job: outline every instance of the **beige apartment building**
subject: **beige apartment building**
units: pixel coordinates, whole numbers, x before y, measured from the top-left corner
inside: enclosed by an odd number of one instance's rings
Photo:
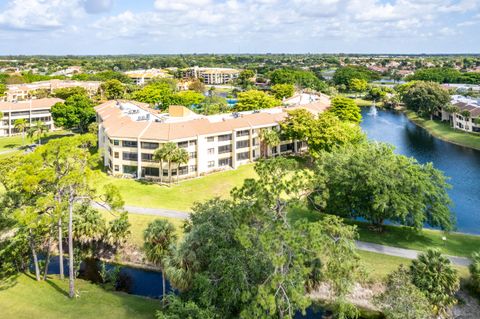
[[[62,80],[54,79],[52,80],[21,84],[16,84],[8,85],[5,94],[5,99],[7,102],[11,102],[27,100],[31,97],[32,92],[38,90],[49,90],[52,94],[54,90],[62,88],[79,87],[83,87],[90,96],[96,94],[102,82],[96,81],[84,81]]]
[[[190,78],[196,78],[203,79],[203,82],[208,85],[220,85],[232,83],[232,82],[239,77],[240,71],[236,69],[228,68],[206,68],[197,66],[188,69],[185,73],[185,77]]]
[[[265,146],[261,147],[260,131],[265,128],[279,129],[279,124],[287,115],[289,109],[304,108],[315,114],[322,112],[331,105],[327,97],[314,103],[288,108],[279,107],[257,111],[205,116],[197,114],[181,106],[171,106],[168,113],[161,113],[148,107],[148,105],[131,101],[109,101],[96,107],[99,130],[99,147],[102,151],[105,166],[112,175],[130,177],[159,179],[161,174],[166,178],[170,174],[181,179],[199,176],[217,171],[235,168],[241,165],[254,161],[260,157],[301,152],[306,149],[306,144],[300,141],[282,141],[280,145],[271,147]],[[166,162],[161,169],[159,164],[153,160],[153,153],[165,142],[174,142],[189,153],[189,162],[178,167],[174,164],[170,173]]]
[[[53,105],[59,102],[63,102],[63,100],[56,98],[46,98],[42,99],[35,99],[27,101],[17,102],[0,102],[0,112],[4,115],[0,120],[0,137],[6,137],[22,133],[16,130],[14,126],[15,121],[19,119],[24,119],[31,125],[38,121],[42,122],[47,126],[49,130],[55,129],[50,110]]]
[[[158,78],[172,78],[174,77],[167,72],[167,71],[159,69],[150,69],[148,70],[139,70],[129,71],[125,72],[126,75],[133,80],[136,85],[144,85],[153,79]]]
[[[449,121],[453,128],[469,132],[480,133],[480,99],[474,99],[458,95],[453,95],[451,99],[451,105],[456,107],[459,111],[455,113],[451,113],[445,108],[440,111],[438,115],[440,116],[442,121]]]

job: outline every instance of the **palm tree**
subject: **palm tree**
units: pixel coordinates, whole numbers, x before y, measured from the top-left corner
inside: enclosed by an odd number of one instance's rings
[[[34,138],[32,137],[37,136],[38,138],[39,145],[41,145],[41,138],[46,135],[44,134],[48,131],[48,127],[41,121],[37,121],[33,124],[35,125],[29,129],[27,134],[29,138]]]
[[[155,150],[153,155],[153,159],[160,164],[159,172],[160,182],[161,184],[163,181],[163,163],[166,158],[166,155],[164,145],[160,145],[160,147]]]
[[[261,155],[262,155],[266,158],[268,155],[268,148],[276,146],[280,144],[280,139],[279,134],[276,130],[268,128],[269,129],[263,129],[260,131],[261,149]]]
[[[166,282],[165,278],[166,274],[165,267],[166,258],[172,255],[174,245],[177,239],[174,225],[168,221],[163,219],[157,219],[150,223],[145,230],[143,236],[144,240],[144,244],[143,246],[147,260],[148,260],[156,265],[161,267],[162,271],[163,303],[166,301]]]
[[[177,182],[178,184],[179,176],[179,171],[180,165],[185,164],[187,164],[189,160],[189,155],[187,151],[185,149],[181,148],[177,148],[174,154],[174,158],[173,163],[174,161],[177,165]]]
[[[171,166],[173,162],[175,159],[178,146],[176,143],[171,142],[167,142],[162,146],[164,156],[163,160],[167,161],[168,162],[168,166],[169,182],[171,184],[172,173],[171,172]]]
[[[25,145],[25,129],[27,128],[28,124],[26,119],[18,119],[14,121],[14,127],[17,131],[21,131],[22,133],[22,145]]]

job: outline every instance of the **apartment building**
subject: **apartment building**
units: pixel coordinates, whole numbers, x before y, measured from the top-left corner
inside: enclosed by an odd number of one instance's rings
[[[449,112],[447,108],[442,109],[440,113],[441,119],[443,121],[449,121],[453,128],[463,130],[463,131],[480,133],[480,122],[478,122],[480,119],[480,99],[474,99],[458,95],[452,95],[451,105],[457,109],[458,111],[454,113]]]
[[[159,69],[150,69],[148,70],[139,70],[129,71],[125,72],[126,75],[133,80],[136,85],[143,85],[155,78],[172,78],[174,77],[167,72],[163,70]]]
[[[306,144],[300,141],[282,141],[280,145],[271,147],[261,144],[260,131],[265,128],[279,129],[279,124],[287,115],[289,109],[304,108],[315,114],[322,112],[331,105],[327,97],[314,103],[288,108],[279,107],[257,111],[205,116],[197,114],[182,106],[171,106],[168,113],[162,113],[149,108],[147,104],[130,101],[109,101],[96,107],[99,130],[99,147],[102,151],[105,166],[112,175],[145,178],[159,179],[161,173],[163,177],[174,176],[181,179],[199,176],[217,171],[235,168],[243,164],[251,162],[259,158],[275,155],[301,152],[306,149]],[[162,166],[153,160],[153,153],[165,142],[174,142],[189,153],[189,162],[178,167],[174,164],[169,172],[167,162]]]
[[[15,121],[19,119],[25,119],[31,125],[38,121],[42,121],[47,126],[49,130],[55,129],[50,110],[53,105],[59,102],[63,102],[63,100],[56,98],[45,98],[43,99],[35,99],[27,101],[17,102],[0,102],[0,112],[4,115],[0,120],[0,137],[12,136],[21,133],[16,130],[14,126]]]
[[[33,91],[40,90],[47,90],[52,93],[54,90],[62,88],[78,87],[82,87],[86,90],[88,94],[92,95],[96,94],[101,84],[101,81],[82,81],[64,80],[52,79],[54,80],[35,82],[31,83],[19,84],[8,85],[5,94],[5,99],[7,102],[11,102],[27,100],[31,97]]]
[[[185,73],[185,78],[196,78],[203,79],[203,82],[208,85],[219,85],[228,84],[232,82],[239,77],[240,71],[236,69],[228,68],[207,68],[195,66],[195,67],[187,69]]]

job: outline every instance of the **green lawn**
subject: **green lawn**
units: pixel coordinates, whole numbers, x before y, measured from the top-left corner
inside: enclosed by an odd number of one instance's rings
[[[194,202],[201,202],[216,197],[228,197],[232,188],[242,185],[245,179],[255,177],[255,173],[253,169],[253,164],[249,164],[238,167],[238,169],[215,173],[199,178],[181,181],[177,185],[167,186],[161,186],[155,183],[130,179],[123,179],[111,177],[101,173],[94,184],[100,187],[108,183],[112,183],[118,187],[124,200],[127,205],[152,208],[162,208],[185,211],[190,211]]]
[[[419,232],[413,230],[407,227],[391,226],[386,226],[383,232],[379,233],[370,229],[367,223],[347,221],[347,223],[358,225],[359,240],[390,246],[424,251],[430,248],[436,248],[449,255],[456,256],[470,257],[474,251],[480,251],[480,236],[452,233],[446,234],[440,231],[425,229]],[[303,218],[313,221],[317,220],[321,218],[321,214],[300,207],[294,209],[289,213],[292,220]],[[446,237],[446,242],[441,238]]]
[[[459,130],[455,130],[451,127],[449,123],[439,121],[435,120],[430,120],[420,117],[414,112],[406,110],[405,113],[409,119],[418,125],[426,129],[430,133],[434,136],[440,139],[456,144],[480,150],[480,134],[471,133],[465,132]]]
[[[143,247],[143,232],[147,227],[149,223],[156,219],[162,219],[167,220],[173,224],[176,228],[178,237],[181,238],[183,234],[183,227],[184,221],[180,219],[163,217],[151,215],[129,214],[128,216],[131,227],[130,229],[131,235],[128,241],[138,247]],[[107,220],[110,220],[114,218],[114,216],[106,211],[101,212],[104,214]]]
[[[398,268],[402,264],[407,267],[411,264],[411,260],[409,259],[370,252],[364,251],[358,251],[360,257],[360,261],[363,268],[366,272],[368,279],[376,281],[384,279],[387,275]],[[468,267],[454,266],[461,278],[469,278],[469,272]]]
[[[34,142],[25,135],[24,141],[21,135],[18,135],[10,137],[0,137],[0,152],[14,149],[20,147],[25,144],[26,145],[31,144]],[[50,132],[46,134],[46,137],[42,138],[42,144],[46,143],[47,141],[55,138],[59,138],[72,133],[65,131],[56,131],[54,132]]]
[[[67,318],[84,319],[100,318],[105,319],[154,319],[156,311],[159,307],[159,301],[120,293],[106,291],[101,287],[82,280],[76,280],[76,287],[81,297],[71,300],[65,295],[68,290],[68,280],[51,279],[44,282],[38,282],[26,275],[20,275],[13,286],[0,285],[0,318],[29,319],[33,318],[50,319]]]

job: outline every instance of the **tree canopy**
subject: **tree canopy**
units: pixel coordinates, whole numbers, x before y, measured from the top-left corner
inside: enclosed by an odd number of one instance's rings
[[[315,90],[324,92],[328,89],[328,85],[323,81],[318,78],[313,72],[299,69],[285,68],[277,69],[271,72],[269,75],[270,80],[273,85],[280,84],[290,84],[295,85],[301,88],[309,88]]]
[[[271,90],[275,98],[282,100],[283,98],[287,98],[292,97],[295,91],[295,88],[293,84],[276,84],[271,87]]]
[[[68,129],[77,129],[81,132],[87,132],[89,124],[95,121],[95,115],[94,104],[87,96],[76,94],[68,97],[63,103],[59,102],[52,106],[51,111],[52,117],[56,126]]]
[[[450,103],[450,96],[447,90],[443,89],[438,83],[418,81],[410,85],[401,95],[403,101],[408,109],[410,109],[418,113],[423,116],[428,116],[432,119],[434,114]]]
[[[369,69],[363,66],[345,66],[337,69],[332,79],[335,85],[344,87],[348,90],[354,90],[351,86],[353,79],[362,80],[368,82],[375,80],[380,79],[380,75],[376,72]]]
[[[241,92],[237,94],[238,101],[234,108],[238,111],[246,111],[262,109],[270,108],[281,105],[281,102],[275,98],[261,91],[255,90],[248,90],[250,91]]]
[[[331,107],[327,112],[331,112],[335,115],[341,120],[356,123],[360,123],[362,118],[361,113],[360,107],[352,99],[340,96],[337,96],[332,99],[331,103]]]
[[[350,218],[363,218],[375,225],[380,226],[387,220],[420,229],[426,224],[446,230],[453,230],[454,222],[450,208],[451,201],[446,191],[449,187],[442,172],[434,168],[431,163],[419,164],[415,159],[394,153],[393,147],[386,144],[369,142],[350,147],[345,147],[329,153],[324,152],[319,155],[317,162],[317,173],[316,190],[309,200],[313,208],[326,213],[338,215]]]

